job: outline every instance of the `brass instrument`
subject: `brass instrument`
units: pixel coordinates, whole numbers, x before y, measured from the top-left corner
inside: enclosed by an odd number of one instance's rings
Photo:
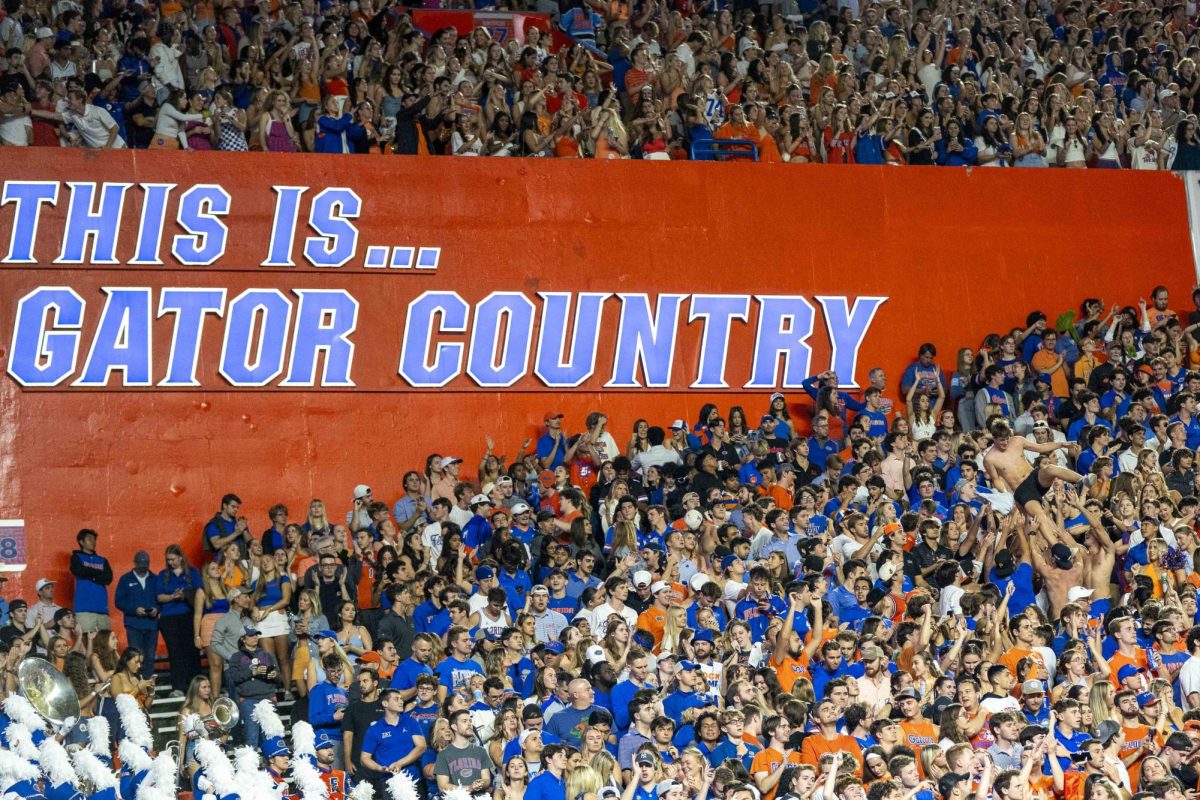
[[[79,719],[81,711],[78,695],[66,676],[49,662],[41,658],[27,657],[21,663],[17,672],[18,691],[51,726],[57,728],[70,718]]]
[[[228,697],[219,697],[213,704],[211,713],[201,718],[201,722],[208,738],[219,738],[224,736],[234,729],[240,721],[240,713],[236,702]]]

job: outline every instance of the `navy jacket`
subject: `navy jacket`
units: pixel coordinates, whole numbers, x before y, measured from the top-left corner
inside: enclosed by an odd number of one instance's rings
[[[134,571],[129,571],[119,578],[115,594],[115,606],[123,613],[126,629],[149,631],[154,631],[157,627],[156,617],[137,616],[136,611],[139,607],[147,611],[158,609],[157,593],[158,577],[148,570],[145,577],[145,587],[141,585]]]

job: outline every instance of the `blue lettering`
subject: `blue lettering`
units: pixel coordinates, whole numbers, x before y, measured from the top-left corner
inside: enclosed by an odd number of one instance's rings
[[[103,183],[100,195],[100,211],[92,212],[96,184],[89,182],[68,182],[71,193],[61,253],[54,263],[83,263],[88,240],[92,239],[92,262],[99,264],[117,264],[116,248],[125,196],[132,183]]]
[[[300,299],[295,330],[293,334],[289,374],[280,386],[313,386],[315,382],[318,355],[324,353],[321,386],[354,386],[351,373],[355,348],[349,337],[356,330],[359,302],[343,290],[295,289]]]
[[[85,303],[73,289],[65,287],[40,287],[21,298],[17,306],[11,352],[7,371],[20,385],[32,387],[56,386],[75,370]]]
[[[293,305],[280,291],[272,289],[248,289],[232,301],[229,305],[219,373],[233,386],[263,386],[282,373],[284,354]],[[257,342],[251,342],[257,324],[258,330]]]
[[[216,217],[228,214],[232,200],[222,187],[209,184],[198,184],[185,192],[180,199],[176,222],[191,235],[176,235],[173,240],[172,255],[183,264],[190,266],[202,266],[212,264],[224,254],[229,229]]]
[[[618,294],[622,304],[616,343],[612,377],[605,387],[628,388],[639,388],[644,385],[638,381],[638,366],[641,365],[646,387],[666,387],[670,385],[677,332],[677,325],[680,307],[687,296],[680,294],[659,294],[653,316],[650,310],[648,296],[644,294]]]
[[[768,389],[776,387],[779,356],[784,358],[784,378],[781,385],[786,388],[798,388],[808,374],[812,348],[806,343],[813,330],[815,310],[805,298],[797,296],[769,296],[757,295],[760,306],[751,378],[744,388]]]
[[[151,386],[151,358],[152,344],[151,313],[151,291],[146,287],[114,288],[104,287],[107,297],[82,375],[73,385],[97,387],[106,385],[113,371],[122,372],[122,386]]]
[[[305,238],[304,254],[306,259],[316,267],[340,267],[352,259],[357,249],[358,229],[347,219],[358,218],[361,210],[361,200],[354,191],[344,188],[327,188],[314,197],[310,208],[309,225],[321,236]]]
[[[414,387],[443,387],[461,373],[464,344],[459,342],[444,342],[436,345],[431,363],[429,355],[436,315],[439,319],[437,331],[441,333],[464,333],[467,329],[470,307],[456,292],[432,291],[423,294],[410,303],[405,324],[399,370],[399,374]]]
[[[888,298],[869,296],[856,298],[852,310],[847,310],[848,302],[846,296],[815,296],[816,301],[821,304],[831,345],[830,368],[838,375],[841,386],[858,387],[855,377],[858,354],[868,329],[878,309]]]
[[[472,332],[467,367],[467,374],[482,387],[509,387],[527,373],[535,307],[533,303],[520,292],[495,292],[476,305],[475,320]],[[502,333],[504,338],[501,347],[500,340]]]
[[[196,375],[204,318],[208,314],[215,314],[219,317],[223,315],[226,296],[226,289],[184,288],[164,288],[161,292],[158,317],[174,312],[176,317],[166,376],[158,386],[200,386]]]
[[[292,254],[301,197],[308,187],[282,186],[274,186],[273,188],[277,195],[267,258],[262,262],[260,266],[295,266]]]
[[[14,218],[8,253],[4,259],[5,263],[35,263],[34,251],[40,219],[42,203],[57,204],[59,184],[53,181],[6,181],[0,201],[0,206],[15,202]]]
[[[612,295],[608,293],[580,293],[576,298],[573,330],[567,360],[563,361],[563,352],[570,325],[569,311],[571,300],[571,292],[539,292],[543,305],[534,370],[534,374],[548,387],[563,388],[579,386],[594,374],[604,301]]]
[[[704,319],[703,333],[696,381],[691,384],[691,388],[729,388],[725,378],[725,371],[728,353],[731,324],[733,320],[747,321],[751,299],[746,295],[693,295],[689,323],[699,319]]]
[[[159,254],[166,216],[167,202],[175,184],[153,184],[140,184],[145,194],[142,208],[136,247],[134,257],[128,262],[132,264],[158,265],[162,263]]]

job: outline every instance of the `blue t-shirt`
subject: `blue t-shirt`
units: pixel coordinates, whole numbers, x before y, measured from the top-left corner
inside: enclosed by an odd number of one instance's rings
[[[433,670],[428,666],[411,657],[398,665],[394,671],[390,686],[395,689],[405,690],[415,688],[417,677],[423,674],[432,674]]]
[[[1007,579],[998,577],[994,569],[989,574],[990,582],[998,588],[1003,596],[1011,582],[1014,586],[1014,592],[1008,603],[1008,612],[1011,617],[1015,617],[1037,601],[1033,589],[1033,568],[1027,563],[1021,562]]]
[[[552,460],[546,468],[552,471],[563,464],[564,456],[568,447],[566,439],[561,433],[558,436],[559,441],[557,450]],[[554,448],[555,440],[551,435],[547,433],[538,439],[537,446],[537,454],[540,459],[548,457]]]
[[[483,670],[478,663],[472,660],[461,661],[451,656],[447,656],[436,668],[436,673],[439,677],[441,685],[446,687],[448,691],[453,691],[470,680],[472,674],[485,675]]]

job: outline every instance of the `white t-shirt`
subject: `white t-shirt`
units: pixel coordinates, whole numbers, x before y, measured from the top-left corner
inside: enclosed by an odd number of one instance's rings
[[[627,623],[631,630],[636,628],[637,622],[637,615],[631,607],[627,605],[619,612],[607,602],[597,607],[592,613],[591,628],[593,637],[599,640],[605,636],[609,617],[613,614],[619,614]]]
[[[116,122],[108,111],[95,105],[86,104],[84,114],[77,114],[68,107],[64,108],[61,112],[65,120],[74,125],[85,146],[93,148],[108,148],[109,131],[116,126]],[[111,144],[111,149],[122,149],[126,147],[124,140],[118,134]]]
[[[1177,677],[1181,690],[1183,702],[1183,708],[1191,708],[1187,697],[1193,693],[1200,693],[1200,657],[1192,655],[1183,665]]]
[[[939,609],[940,617],[944,618],[951,614],[961,613],[961,599],[965,592],[962,587],[955,585],[951,585],[942,589],[940,597],[940,607]]]
[[[422,542],[428,555],[428,562],[431,567],[436,565],[437,561],[441,555],[443,543],[442,536],[441,523],[435,522],[425,526],[422,532]],[[483,604],[486,605],[486,598]]]
[[[1134,170],[1159,170],[1158,149],[1156,148],[1152,149],[1146,145],[1137,145],[1131,140],[1129,144],[1129,149],[1131,157],[1131,165]]]
[[[0,123],[0,144],[7,146],[29,146],[32,141],[32,119],[28,116],[15,116],[6,119]]]

